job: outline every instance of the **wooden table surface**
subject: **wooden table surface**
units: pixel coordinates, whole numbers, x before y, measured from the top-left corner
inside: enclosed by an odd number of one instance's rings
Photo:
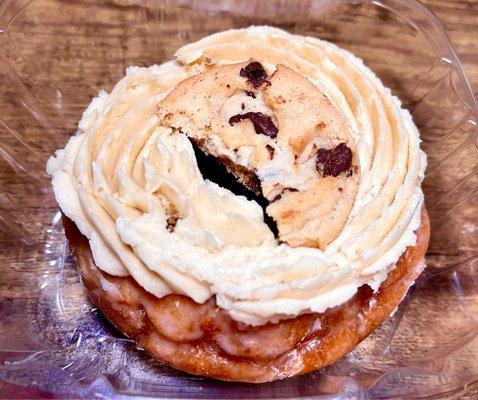
[[[476,97],[478,93],[478,0],[474,1],[470,0],[447,1],[443,0],[421,0],[441,20],[461,60]],[[36,265],[37,260],[30,257],[26,245],[25,255],[21,262],[18,261],[24,254],[17,254],[17,250],[12,247],[8,253],[8,245],[14,243],[2,236],[1,223],[3,202],[2,195],[8,194],[8,191],[2,192],[2,186],[13,192],[18,189],[15,176],[10,169],[4,168],[0,162],[0,249],[5,250],[0,256],[0,265],[11,264],[13,268],[4,271],[0,281],[0,300],[25,300],[25,304],[35,296],[35,292],[29,292],[25,287],[24,277],[31,279],[33,287],[35,283]],[[104,68],[91,72],[91,79],[87,82],[91,84],[89,96],[97,90],[97,86],[102,86],[102,75],[123,73],[122,66],[113,66],[118,68],[114,71],[102,65]],[[72,107],[69,113],[63,114],[65,124],[70,130],[75,126],[84,105],[79,102],[76,107]],[[126,48],[129,38],[132,46],[136,46],[141,50],[141,41],[135,36],[135,32],[121,32],[112,26],[111,31],[120,40],[124,40]],[[478,398],[478,383],[466,388],[465,392],[455,393],[445,398],[470,400]],[[23,393],[15,392],[8,392],[9,388],[3,387],[0,380],[0,397],[21,397]],[[44,225],[50,222],[52,216],[48,214],[48,219],[43,215],[44,222],[38,219],[35,232],[43,232]],[[28,196],[18,199],[26,208],[30,207],[35,213],[35,205]],[[72,283],[77,279],[74,269],[66,274]],[[25,273],[19,278],[17,268],[23,268],[26,263],[32,264],[25,269]],[[135,0],[111,0],[112,3],[139,3]],[[51,205],[52,212],[56,211],[56,205],[52,200],[45,197],[45,202]],[[70,94],[73,98],[78,87],[73,86],[79,83],[72,80],[71,85],[74,89]],[[88,48],[77,57],[88,57]],[[0,69],[0,95],[4,94],[1,82],[2,74]],[[0,10],[9,2],[0,0]],[[73,288],[81,293],[82,289],[79,284]],[[20,122],[16,128],[20,130],[25,127]],[[50,14],[40,16],[45,19],[52,18]],[[133,54],[136,59],[141,59],[141,54]],[[2,314],[2,303],[0,303],[0,323]],[[17,116],[11,114],[12,124]],[[44,138],[38,135],[37,139],[40,143]],[[441,255],[446,256],[446,254],[433,254],[438,259]],[[44,3],[51,3],[53,0],[44,0]],[[60,65],[63,61],[60,59],[55,61]],[[28,310],[32,313],[36,312],[36,308]],[[64,137],[59,140],[57,136],[54,140],[64,141]],[[48,143],[44,146],[52,147],[52,143]],[[74,35],[66,29],[66,34]],[[2,110],[2,106],[0,102],[0,118]],[[43,272],[47,273],[48,264]],[[45,91],[45,96],[51,94]],[[104,30],[110,29],[105,25]],[[62,43],[58,40],[60,48]],[[182,37],[177,41],[183,41]],[[2,334],[0,328],[0,340]],[[28,396],[25,391],[24,397]],[[55,144],[55,148],[60,146]]]
[[[466,74],[476,99],[478,99],[478,0],[421,0],[440,20],[443,24],[452,43],[463,65]],[[474,385],[468,392],[458,397],[464,400],[474,400],[478,399],[478,385]]]
[[[441,21],[462,63],[464,70],[476,99],[478,99],[478,0],[421,0]],[[475,384],[468,392],[452,398],[459,398],[465,400],[474,400],[478,399],[478,385]]]
[[[421,0],[442,22],[452,42],[463,65],[470,83],[475,94],[476,99],[478,95],[478,0],[454,0],[450,1],[444,0]]]

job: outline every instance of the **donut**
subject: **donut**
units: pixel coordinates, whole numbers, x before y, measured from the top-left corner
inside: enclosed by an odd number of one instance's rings
[[[235,321],[211,299],[201,305],[182,295],[170,295],[160,298],[151,295],[129,277],[118,277],[110,275],[95,266],[88,241],[68,218],[62,219],[70,247],[76,257],[78,270],[91,299],[117,329],[133,339],[154,358],[189,373],[229,381],[263,383],[315,371],[338,360],[364,339],[387,318],[394,312],[425,266],[424,258],[430,234],[428,216],[423,208],[421,225],[417,232],[417,245],[407,249],[378,291],[374,292],[366,285],[360,288],[351,300],[323,313],[309,313],[294,318],[259,326],[244,325]]]
[[[396,308],[423,269],[430,231],[421,188],[427,158],[420,148],[419,133],[408,112],[361,60],[332,44],[313,38],[297,36],[269,26],[220,32],[178,49],[173,61],[145,68],[131,67],[109,94],[103,90],[84,112],[76,135],[46,163],[56,198],[62,211],[66,236],[77,261],[77,269],[93,301],[122,333],[131,337],[153,357],[190,373],[231,381],[265,382],[314,371],[338,360],[382,323]]]

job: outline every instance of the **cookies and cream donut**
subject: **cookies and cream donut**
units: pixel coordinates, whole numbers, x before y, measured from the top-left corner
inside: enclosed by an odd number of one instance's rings
[[[281,358],[321,327],[315,323],[287,332],[290,321],[314,318],[355,303],[364,287],[387,298],[383,283],[402,259],[404,282],[384,309],[392,312],[423,267],[422,260],[428,240],[428,226],[424,224],[422,182],[426,161],[417,130],[408,112],[400,107],[400,102],[358,58],[332,44],[317,39],[293,35],[272,27],[254,27],[217,33],[176,51],[176,60],[147,68],[131,67],[110,93],[102,91],[84,112],[76,135],[48,161],[47,170],[52,179],[55,196],[65,216],[74,223],[90,245],[77,254],[80,271],[93,287],[106,279],[118,287],[116,300],[111,290],[103,292],[111,309],[106,314],[126,333],[134,337],[140,334],[127,326],[128,316],[142,309],[162,337],[181,342],[189,340],[212,351],[215,345],[233,356],[264,360]],[[173,296],[178,303],[204,313],[212,304],[220,310],[221,321],[188,328],[169,337],[154,309],[159,306],[167,314],[172,310],[165,306]],[[228,379],[261,381],[279,378],[317,368],[336,359],[366,335],[358,335],[336,354],[301,369],[275,365],[278,374],[256,372],[257,380],[244,373],[221,374],[211,367],[192,368],[158,353],[150,342],[143,346],[154,355],[186,371]],[[238,194],[203,176],[196,156],[197,148],[221,162],[254,196]],[[258,350],[264,341],[244,352],[257,332],[269,332],[272,325],[286,331],[285,338],[271,354],[265,355]],[[232,324],[241,331],[251,331],[249,340],[232,346],[233,334],[213,338],[211,348],[200,342],[212,323],[219,332]],[[125,291],[143,298],[136,311],[115,313],[115,301],[124,303]],[[417,249],[408,264],[403,259],[409,249]],[[374,314],[372,329],[387,316]],[[92,260],[101,271],[91,277]],[[418,242],[416,232],[421,225],[422,233]],[[207,350],[194,355],[205,358]],[[79,242],[72,232],[70,242]],[[266,220],[274,220],[277,231]]]

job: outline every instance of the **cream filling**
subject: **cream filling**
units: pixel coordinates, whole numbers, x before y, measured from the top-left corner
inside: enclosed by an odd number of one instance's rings
[[[421,186],[427,159],[419,147],[419,135],[409,113],[401,108],[400,103],[360,59],[334,45],[317,39],[292,35],[272,27],[251,27],[246,29],[221,32],[179,49],[175,61],[147,68],[132,67],[111,93],[101,92],[84,113],[76,136],[72,137],[66,147],[49,159],[47,166],[56,198],[62,210],[89,240],[96,265],[107,273],[118,276],[131,276],[146,290],[158,297],[173,293],[184,294],[200,304],[215,295],[219,306],[227,310],[233,319],[249,324],[258,325],[307,312],[320,312],[348,301],[364,283],[376,290],[408,246],[415,245],[423,197]],[[307,77],[323,91],[349,124],[358,146],[362,179],[352,211],[342,233],[323,251],[313,248],[295,248],[277,243],[263,219],[263,213],[259,205],[202,178],[189,139],[161,124],[155,113],[157,104],[180,81],[203,70],[206,56],[224,65],[258,58],[271,71],[281,62]],[[168,230],[167,221],[171,208],[180,216],[173,231]],[[248,158],[247,148],[236,156],[245,166]],[[278,154],[277,169],[288,156]]]

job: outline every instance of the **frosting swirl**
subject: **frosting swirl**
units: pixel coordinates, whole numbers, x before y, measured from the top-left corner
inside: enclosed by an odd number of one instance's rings
[[[47,170],[52,179],[55,196],[62,210],[89,240],[96,265],[107,273],[118,276],[131,275],[145,290],[159,297],[172,293],[183,294],[201,304],[215,294],[218,306],[228,310],[232,318],[248,324],[258,325],[307,312],[321,312],[349,300],[361,285],[367,284],[376,290],[407,247],[415,244],[423,197],[421,186],[427,159],[419,146],[419,135],[409,113],[401,108],[399,101],[358,58],[332,44],[313,38],[292,35],[272,27],[251,27],[217,33],[176,51],[176,60],[147,68],[131,67],[110,93],[101,91],[84,113],[76,135],[48,161]],[[275,70],[280,63],[304,76],[324,93],[343,118],[355,141],[361,177],[352,207],[338,236],[324,248],[294,247],[277,241],[264,220],[263,210],[257,203],[237,195],[204,178],[200,173],[192,146],[188,138],[165,124],[158,114],[158,106],[173,89],[186,78],[205,71],[210,63],[225,65],[248,61],[252,58],[258,60],[269,70]],[[177,213],[180,217],[171,230],[168,219]],[[236,159],[250,157],[245,149]]]

